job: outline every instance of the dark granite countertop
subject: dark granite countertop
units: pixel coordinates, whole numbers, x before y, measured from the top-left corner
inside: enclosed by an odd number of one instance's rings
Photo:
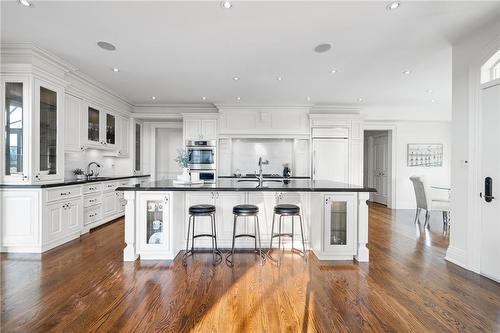
[[[87,183],[108,181],[115,180],[134,178],[150,177],[150,175],[129,175],[127,176],[119,176],[99,177],[86,180],[69,179],[62,182],[46,184],[0,184],[0,188],[47,188],[65,186],[75,185],[79,185]]]
[[[119,187],[117,191],[261,191],[284,192],[376,192],[376,189],[343,183],[328,181],[313,181],[309,179],[292,179],[287,183],[282,182],[281,180],[273,179],[264,182],[263,188],[258,186],[258,182],[247,179],[223,178],[219,178],[214,184],[192,185],[174,185],[173,180],[167,180],[148,182],[141,185],[137,185],[128,187]]]

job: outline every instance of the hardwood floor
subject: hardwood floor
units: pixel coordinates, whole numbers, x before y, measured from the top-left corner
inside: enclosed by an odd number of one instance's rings
[[[312,254],[307,264],[297,255],[286,255],[280,268],[268,263],[260,267],[252,254],[236,254],[234,269],[222,264],[213,268],[210,254],[200,254],[184,268],[179,257],[172,263],[159,261],[126,263],[122,262],[123,236],[123,220],[106,226],[70,243],[41,255],[1,255],[1,331],[36,332],[131,332],[165,331],[170,332],[326,332],[390,331],[395,332],[500,331],[500,285],[444,261],[447,240],[441,236],[439,215],[430,222],[435,230],[427,231],[413,225],[413,211],[392,211],[380,206],[370,205],[369,242],[371,261],[368,265],[351,262],[319,263]]]

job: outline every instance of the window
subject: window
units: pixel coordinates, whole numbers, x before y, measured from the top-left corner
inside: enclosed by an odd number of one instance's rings
[[[500,50],[499,50],[488,60],[487,60],[481,68],[481,82],[482,84],[495,80],[500,79]]]

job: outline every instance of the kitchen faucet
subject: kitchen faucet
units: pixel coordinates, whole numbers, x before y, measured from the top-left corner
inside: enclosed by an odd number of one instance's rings
[[[262,165],[267,165],[269,164],[269,160],[262,160],[262,157],[259,157],[258,165],[259,167],[259,172],[258,176],[257,174],[255,175],[256,177],[259,181],[259,187],[262,187],[263,183],[263,172]]]
[[[91,171],[90,168],[94,163],[98,168],[102,167],[97,162],[91,161],[93,162],[88,163],[86,171],[87,178],[94,176],[94,170]],[[95,177],[97,177],[99,175],[99,171],[96,169]]]

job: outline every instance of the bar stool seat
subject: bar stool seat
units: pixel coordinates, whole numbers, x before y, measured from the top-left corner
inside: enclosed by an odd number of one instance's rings
[[[245,204],[241,204],[243,205],[237,205],[233,207],[233,214],[241,216],[246,215],[255,215],[259,212],[259,208],[257,206],[253,205]]]
[[[208,214],[213,213],[217,210],[216,209],[214,205],[204,204],[200,204],[198,205],[194,205],[189,207],[189,213],[192,214]]]
[[[300,213],[300,207],[296,205],[290,204],[279,204],[274,207],[274,213],[280,215],[296,215]]]
[[[285,236],[291,238],[292,242],[292,253],[297,252],[302,255],[305,261],[307,261],[307,257],[305,245],[304,231],[302,217],[299,206],[292,204],[279,204],[274,207],[274,211],[271,230],[271,234],[270,247],[268,251],[268,258],[272,261],[280,265],[283,252],[282,247],[282,243],[281,239]],[[294,223],[295,225],[294,217],[298,217],[302,242],[302,250],[294,248]],[[286,217],[291,217],[291,233],[287,233],[283,232],[282,225],[282,220]],[[277,259],[272,256],[273,248],[273,239],[277,237],[278,239],[278,247],[281,251],[279,257]],[[279,216],[278,223],[278,232],[275,232],[275,218],[277,214]]]
[[[187,233],[186,250],[182,258],[182,262],[184,266],[187,266],[187,258],[193,255],[195,251],[195,247],[194,244],[196,239],[200,237],[207,237],[211,238],[212,247],[213,265],[217,265],[218,263],[222,262],[222,254],[217,245],[216,221],[215,216],[216,212],[216,208],[214,205],[204,204],[189,206],[188,232]],[[206,217],[210,217],[211,233],[195,234],[195,217]],[[191,248],[189,248],[189,241],[191,228],[192,226],[191,241]]]
[[[255,251],[259,256],[261,260],[261,264],[264,264],[265,257],[262,251],[261,246],[260,231],[258,215],[259,211],[259,207],[255,205],[245,204],[233,206],[234,223],[233,221],[233,230],[232,245],[231,250],[226,256],[226,262],[228,266],[234,267],[233,258],[235,250],[235,242],[236,238],[245,237],[249,237],[254,239],[254,243]],[[238,217],[254,217],[254,234],[236,234],[236,225]]]

